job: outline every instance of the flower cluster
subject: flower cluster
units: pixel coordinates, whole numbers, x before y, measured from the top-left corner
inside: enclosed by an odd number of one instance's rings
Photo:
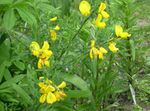
[[[38,62],[38,67],[39,69],[43,67],[44,65],[48,67],[50,66],[50,64],[48,60],[52,55],[52,51],[50,50],[49,49],[49,43],[46,41],[44,41],[44,43],[41,49],[39,45],[37,42],[33,41],[30,45],[30,49],[33,55],[37,57],[39,59]]]
[[[95,44],[95,40],[91,40],[91,45],[90,54],[90,58],[93,59],[99,57],[99,59],[104,59],[104,54],[108,53],[106,52],[108,51],[104,48],[102,47],[98,48],[100,49],[96,48]]]
[[[39,101],[41,103],[47,102],[48,104],[52,104],[58,101],[63,100],[64,97],[66,97],[66,95],[63,90],[66,86],[66,83],[63,81],[60,85],[56,86],[57,85],[53,84],[53,82],[47,78],[45,80],[44,77],[42,77],[40,78],[41,82],[38,83],[40,84],[38,84],[40,88],[40,91],[41,95]]]
[[[57,37],[57,31],[61,30],[60,29],[59,25],[57,25],[52,29],[50,28],[49,30],[51,39],[52,41],[56,41]],[[54,17],[50,19],[51,22],[55,22],[57,19],[57,17]]]
[[[98,10],[98,15],[95,22],[96,27],[101,28],[105,28],[106,27],[106,23],[102,21],[102,18],[108,19],[110,17],[108,13],[105,11],[106,7],[106,4],[105,3],[101,3]]]

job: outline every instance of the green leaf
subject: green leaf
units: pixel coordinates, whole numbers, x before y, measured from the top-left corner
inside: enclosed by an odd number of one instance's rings
[[[0,81],[1,83],[4,73],[5,67],[2,63],[0,66]]]
[[[9,51],[10,50],[8,45],[5,45],[3,42],[0,46],[0,64],[4,63],[3,62],[7,60],[8,61],[10,56]]]
[[[130,41],[131,50],[132,60],[135,61],[135,47],[134,42],[135,41],[131,40]]]
[[[5,87],[9,87],[14,83],[16,83],[23,79],[25,75],[18,75],[4,82],[0,85],[0,89],[7,88]]]
[[[86,97],[90,97],[91,96],[91,92],[90,94],[89,90],[70,90],[66,92],[68,98],[77,98]]]
[[[8,69],[8,68],[5,67],[5,69],[3,73],[4,73],[4,76],[5,80],[8,80],[12,78],[11,74]]]
[[[5,29],[9,30],[13,28],[15,24],[16,20],[15,13],[14,14],[14,9],[9,9],[9,10],[5,12],[3,19],[3,23],[5,24],[3,24]]]
[[[7,67],[10,66],[11,63],[7,61],[3,62],[0,66],[0,82],[2,81],[3,75],[7,81],[9,79],[11,78],[11,75]]]
[[[11,4],[13,1],[14,0],[0,0],[0,4]]]
[[[12,84],[13,88],[17,93],[18,94],[19,94],[23,101],[26,103],[31,105],[33,102],[33,101],[29,95],[28,96],[27,92],[24,91],[19,85],[13,84],[13,86]]]
[[[20,69],[20,70],[24,70],[25,68],[25,67],[24,63],[19,61],[15,61],[14,63],[16,67]]]
[[[77,87],[81,89],[82,90],[89,90],[89,89],[86,82],[81,78],[79,76],[75,75],[65,75],[64,80],[69,82],[73,84]]]
[[[1,100],[0,103],[0,109],[1,111],[5,111],[4,106],[4,104]]]
[[[31,25],[36,25],[37,23],[35,16],[24,6],[17,6],[17,8],[16,8],[20,16],[23,20]]]

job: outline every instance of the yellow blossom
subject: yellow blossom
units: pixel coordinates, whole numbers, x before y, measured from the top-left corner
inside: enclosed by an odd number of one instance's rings
[[[92,47],[90,50],[90,57],[91,59],[96,58],[97,58],[99,52],[97,48],[96,47]]]
[[[99,13],[96,19],[95,24],[98,28],[105,28],[106,27],[106,23],[105,22],[101,22],[102,18],[102,15],[100,14]]]
[[[52,104],[57,101],[56,96],[51,92],[50,91],[47,95],[47,103]]]
[[[105,3],[101,3],[99,7],[98,13],[99,11],[99,13],[105,10],[106,8],[106,4]]]
[[[117,37],[124,38],[124,39],[130,37],[132,35],[127,32],[123,32],[123,28],[119,25],[116,25],[115,28],[115,32]]]
[[[50,30],[50,32],[51,40],[54,41],[57,39],[57,34],[55,30]]]
[[[99,59],[103,59],[104,58],[104,54],[103,53],[99,51],[98,55]]]
[[[95,40],[91,40],[91,47],[95,47]]]
[[[59,101],[65,97],[66,97],[66,95],[63,91],[57,90],[59,91],[55,91],[54,94],[57,100],[58,101]]]
[[[60,28],[57,24],[54,29],[55,30],[57,31],[61,29]]]
[[[57,16],[52,18],[51,17],[50,21],[53,22],[57,20]]]
[[[39,59],[38,62],[38,68],[41,69],[44,65],[48,67],[50,66],[50,64],[48,60],[44,59]]]
[[[99,49],[99,54],[98,52],[99,59],[103,59],[104,58],[104,54],[108,53],[107,52],[107,50],[105,48],[101,47]]]
[[[87,1],[83,0],[80,2],[79,9],[82,15],[86,16],[90,15],[91,7],[91,6]]]
[[[66,83],[64,81],[59,85],[58,86],[54,85],[52,81],[47,78],[46,79],[45,81],[41,80],[44,82],[39,82],[39,84],[38,84],[40,88],[40,91],[41,95],[39,99],[39,102],[42,103],[47,102],[48,104],[52,104],[63,99],[66,95],[63,90],[64,87],[66,87]]]
[[[107,53],[107,50],[105,48],[101,47],[100,46],[99,51],[105,54]]]
[[[52,51],[50,50],[49,49],[49,45],[47,41],[44,41],[44,43],[41,49],[39,45],[37,42],[32,42],[30,46],[30,49],[33,55],[39,58],[38,63],[37,65],[39,69],[43,67],[41,66],[45,66],[44,65],[48,67],[50,66],[50,64],[48,60],[52,55]]]
[[[58,87],[58,88],[62,89],[66,87],[66,82],[63,81]]]
[[[109,45],[110,52],[111,50],[114,54],[115,53],[120,49],[116,48],[116,43],[112,42],[110,42]]]
[[[37,42],[33,41],[30,46],[30,49],[33,55],[37,57],[39,56],[39,52],[40,48],[39,44]]]
[[[99,12],[105,19],[106,17],[106,19],[110,17],[108,13],[105,11],[106,7],[106,4],[105,3],[101,3],[99,7],[98,13]]]

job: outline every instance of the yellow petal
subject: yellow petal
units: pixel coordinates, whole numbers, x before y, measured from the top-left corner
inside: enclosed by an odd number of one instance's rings
[[[46,99],[47,94],[43,94],[40,98],[39,101],[40,103],[44,103]]]
[[[132,35],[127,32],[122,32],[120,35],[121,38],[125,39],[131,36]]]
[[[56,102],[56,99],[55,95],[51,92],[49,92],[47,96],[47,103],[52,104],[55,102]]]
[[[44,62],[45,66],[49,67],[50,66],[50,62],[48,61],[46,61]]]
[[[104,57],[102,52],[99,52],[99,59],[103,59]]]
[[[50,21],[53,22],[57,20],[57,16],[52,18],[51,17]]]
[[[58,31],[59,29],[60,31],[60,27],[58,25],[56,26],[55,26],[54,30]]]
[[[55,91],[55,89],[52,85],[48,85],[46,88],[46,93],[50,92]]]
[[[55,30],[50,30],[50,32],[51,40],[54,41],[57,39],[57,34]]]
[[[49,48],[49,43],[46,41],[44,41],[44,43],[42,47],[42,50],[48,50]]]
[[[99,22],[102,20],[102,15],[100,14],[99,13],[96,20]]]
[[[43,63],[42,59],[39,59],[38,62],[38,69],[41,69],[43,65]]]
[[[38,86],[41,87],[45,86],[45,83],[44,82],[40,82],[39,81]]]
[[[91,48],[94,47],[95,47],[95,40],[91,40]]]
[[[58,102],[59,100],[60,102],[61,97],[59,91],[55,91],[54,94]]]
[[[98,22],[96,25],[97,27],[102,29],[106,27],[106,23],[104,22]]]
[[[109,49],[114,53],[115,53],[120,49],[116,48],[116,43],[112,42],[109,44]]]
[[[106,4],[105,3],[101,3],[99,8],[99,12],[98,10],[99,14],[100,12],[105,10],[106,8]]]
[[[33,41],[30,45],[30,49],[33,55],[38,57],[39,55],[40,46],[39,45],[37,42]]]
[[[105,48],[101,47],[99,48],[100,52],[101,52],[105,54],[107,53],[107,50]]]
[[[46,83],[49,85],[53,83],[52,81],[47,78],[46,79]]]
[[[108,18],[110,17],[108,13],[106,11],[102,11],[101,13],[103,17],[107,19]]]
[[[54,94],[57,100],[58,101],[59,101],[65,97],[66,97],[66,94],[62,91],[55,91]]]
[[[95,47],[94,47],[90,49],[90,57],[91,59],[96,58],[97,58],[99,52],[97,48]]]
[[[91,48],[90,51],[90,58],[93,59],[93,52]]]
[[[117,37],[119,37],[123,31],[123,29],[120,25],[116,25],[115,28],[115,32]]]
[[[66,87],[66,82],[63,81],[58,87],[59,88],[61,88],[62,89]]]
[[[90,15],[91,6],[87,1],[83,0],[80,2],[79,9],[82,15],[86,16]]]

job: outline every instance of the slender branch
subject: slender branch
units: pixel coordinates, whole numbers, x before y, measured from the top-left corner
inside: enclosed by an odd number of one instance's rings
[[[93,10],[90,16],[87,17],[83,22],[78,30],[75,34],[70,40],[67,46],[65,46],[67,47],[63,49],[58,59],[60,59],[68,50],[68,49],[71,44],[71,43],[77,36],[81,30],[82,28],[85,24],[90,18],[93,14],[94,14],[95,10]]]

